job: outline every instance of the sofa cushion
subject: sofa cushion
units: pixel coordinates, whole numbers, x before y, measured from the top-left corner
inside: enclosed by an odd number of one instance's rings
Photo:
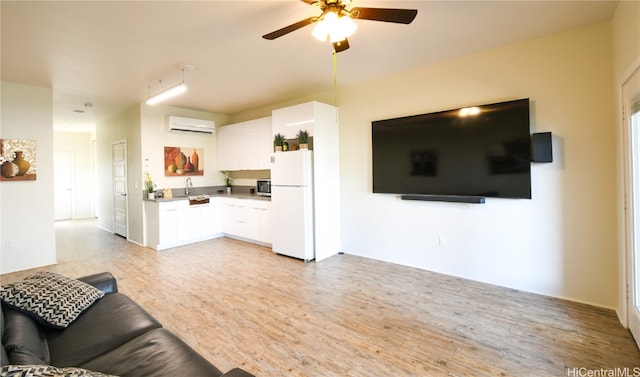
[[[3,309],[0,304],[0,367],[5,365],[8,364],[8,357],[3,343],[4,325],[4,313]]]
[[[124,377],[145,376],[164,377],[187,376],[198,376],[219,377],[223,373],[197,353],[173,334],[165,329],[156,329],[140,336],[107,353],[79,366],[93,370],[98,370]]]
[[[59,368],[47,365],[8,365],[0,368],[0,377],[109,377],[110,375],[79,368]]]
[[[98,299],[104,296],[104,292],[86,283],[51,272],[41,272],[26,278],[22,281],[0,287],[0,298],[8,305],[24,311],[37,318],[41,319],[44,323],[57,328],[66,328],[86,309]]]
[[[118,292],[117,282],[115,278],[111,273],[107,272],[103,272],[95,274],[86,276],[77,279],[93,286],[102,291],[106,294]]]
[[[150,330],[161,327],[160,323],[152,316],[127,296],[120,293],[114,293],[106,295],[83,313],[77,320],[64,330],[50,329],[46,330],[52,365],[61,366],[79,366],[83,363],[125,343],[134,338]]]
[[[49,364],[50,359],[49,354],[48,343],[44,332],[34,319],[22,312],[7,308],[6,307],[4,315],[5,326],[2,339],[3,346],[6,351],[8,359],[8,364]]]

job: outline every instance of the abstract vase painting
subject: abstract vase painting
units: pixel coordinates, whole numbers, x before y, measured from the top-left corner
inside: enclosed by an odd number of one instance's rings
[[[36,142],[33,140],[11,139],[0,139],[0,181],[27,181],[36,180]]]

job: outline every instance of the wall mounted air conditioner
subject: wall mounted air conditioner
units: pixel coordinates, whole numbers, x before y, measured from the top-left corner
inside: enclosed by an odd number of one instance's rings
[[[167,116],[167,131],[183,131],[203,133],[210,134],[214,133],[215,129],[215,125],[214,121],[189,118],[174,116]]]

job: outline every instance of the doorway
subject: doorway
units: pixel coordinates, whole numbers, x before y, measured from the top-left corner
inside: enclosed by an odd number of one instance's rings
[[[127,146],[126,141],[121,141],[112,144],[112,164],[113,196],[113,225],[114,233],[123,237],[127,238],[128,234],[128,223],[127,219],[128,215],[127,190]]]
[[[629,76],[621,85],[622,123],[624,134],[628,136],[626,144],[629,151],[625,154],[625,235],[625,259],[622,272],[627,289],[626,296],[626,309],[628,326],[636,342],[640,347],[640,61]]]
[[[63,220],[68,220],[73,218],[73,173],[74,169],[73,162],[73,153],[69,152],[54,152],[54,167],[55,171],[54,178],[54,196],[55,218],[56,221]]]

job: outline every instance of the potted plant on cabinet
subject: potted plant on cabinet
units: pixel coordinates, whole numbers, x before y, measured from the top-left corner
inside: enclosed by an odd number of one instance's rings
[[[281,151],[282,151],[285,139],[283,135],[279,133],[278,133],[274,135],[274,142],[275,150],[276,152]]]
[[[226,193],[229,194],[231,193],[232,179],[229,172],[222,172],[224,173],[224,177],[226,189]]]
[[[155,194],[154,190],[155,186],[152,179],[151,175],[147,172],[146,174],[145,181],[145,187],[147,191],[148,199],[155,199]]]
[[[300,130],[296,136],[298,140],[300,149],[308,149],[308,146],[309,134],[307,130]]]

